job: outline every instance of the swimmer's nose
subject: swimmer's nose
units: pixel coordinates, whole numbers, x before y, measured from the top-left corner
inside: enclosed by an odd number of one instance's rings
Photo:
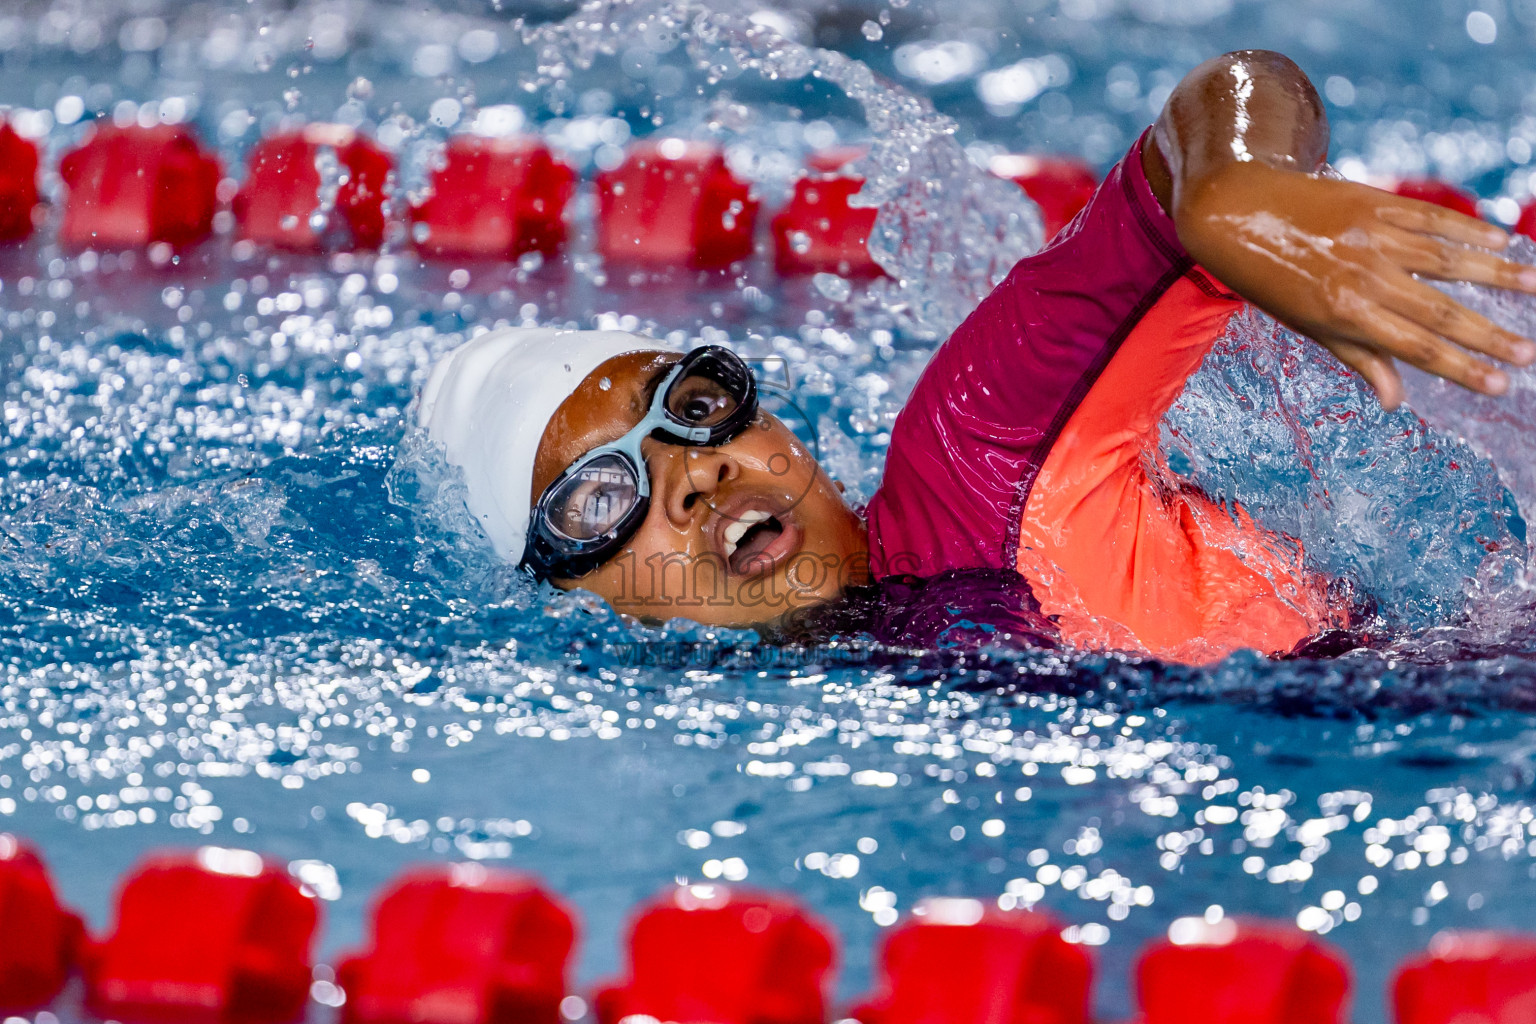
[[[740,467],[736,460],[722,450],[668,445],[659,445],[649,460],[652,477],[653,501],[659,498],[670,521],[679,528],[684,528],[708,511],[713,498],[722,486],[740,475]]]

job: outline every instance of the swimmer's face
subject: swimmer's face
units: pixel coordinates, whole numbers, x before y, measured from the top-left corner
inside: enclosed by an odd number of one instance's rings
[[[867,542],[863,524],[799,438],[770,413],[762,413],[736,438],[718,447],[688,447],[648,439],[642,444],[651,484],[650,504],[642,525],[618,554],[589,574],[574,580],[553,580],[558,587],[587,589],[606,599],[616,610],[653,622],[681,616],[704,624],[742,628],[773,625],[792,611],[833,599],[847,586],[867,579]],[[645,416],[655,389],[678,356],[642,351],[610,359],[589,375],[559,409],[544,431],[534,469],[534,501],[578,457],[625,434]]]

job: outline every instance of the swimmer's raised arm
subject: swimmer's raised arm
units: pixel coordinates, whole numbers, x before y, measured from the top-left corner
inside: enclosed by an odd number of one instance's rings
[[[1524,367],[1536,360],[1536,344],[1498,327],[1412,276],[1466,281],[1536,294],[1536,269],[1496,256],[1510,241],[1504,230],[1452,211],[1359,184],[1318,176],[1328,150],[1328,125],[1321,101],[1303,72],[1285,56],[1265,51],[1237,51],[1206,62],[1188,74],[1171,95],[1142,158],[1155,195],[1174,219],[1181,242],[1201,265],[1250,302],[1329,349],[1373,385],[1383,405],[1391,409],[1403,400],[1403,385],[1393,361],[1399,359],[1481,393],[1502,394],[1509,386],[1508,376],[1481,356]]]

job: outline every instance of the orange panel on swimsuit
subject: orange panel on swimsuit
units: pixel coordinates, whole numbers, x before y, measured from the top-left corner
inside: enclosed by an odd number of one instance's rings
[[[1229,509],[1173,476],[1157,453],[1159,422],[1241,303],[1194,268],[1174,282],[1132,330],[1072,414],[1033,482],[1020,522],[1017,568],[1029,581],[1043,612],[1057,620],[1064,639],[1077,645],[1139,651],[1190,662],[1210,661],[1241,647],[1282,653],[1316,632],[1344,624],[1326,599],[1322,580],[1303,569],[1300,545],[1256,526],[1241,508]]]

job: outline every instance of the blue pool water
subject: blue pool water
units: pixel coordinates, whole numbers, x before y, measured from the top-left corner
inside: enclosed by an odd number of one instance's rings
[[[435,148],[452,128],[527,120],[590,172],[633,135],[658,128],[721,138],[773,205],[808,147],[876,135],[870,190],[886,203],[876,241],[899,284],[779,283],[758,263],[740,280],[632,282],[589,256],[590,199],[577,200],[572,255],[558,266],[421,264],[396,242],[384,255],[272,256],[216,240],[181,261],[57,251],[49,230],[0,257],[0,826],[39,843],[69,900],[102,927],[115,880],[145,849],[205,842],[251,847],[290,863],[326,900],[325,959],[360,942],[367,897],[407,861],[472,857],[537,872],[581,911],[581,983],[615,972],[626,909],[675,880],[735,880],[795,892],[841,936],[840,994],[862,992],[879,931],[923,895],[964,895],[1053,910],[1098,957],[1100,1013],[1129,1014],[1128,969],[1138,949],[1181,915],[1250,914],[1297,921],[1348,951],[1357,972],[1356,1020],[1384,1021],[1383,988],[1393,965],[1443,927],[1528,927],[1536,911],[1536,640],[1524,572],[1528,461],[1516,440],[1535,425],[1528,378],[1496,409],[1415,385],[1431,429],[1407,413],[1385,416],[1299,342],[1258,319],[1241,323],[1165,424],[1174,465],[1304,541],[1311,556],[1375,604],[1376,648],[1335,659],[1270,662],[1243,654],[1203,670],[1082,654],[771,649],[749,635],[627,625],[593,599],[527,587],[452,529],[409,423],[409,405],[435,355],[496,321],[625,326],[683,342],[724,333],[745,352],[785,355],[828,462],[857,496],[873,490],[889,423],[933,343],[1037,236],[1027,202],[974,167],[994,150],[1057,150],[1112,163],[1194,62],[1240,44],[1288,51],[1326,88],[1339,170],[1353,176],[1431,171],[1477,187],[1497,220],[1530,195],[1536,123],[1536,4],[1058,0],[760,5],[677,26],[653,17],[664,5],[620,5],[601,25],[558,24],[564,4],[176,4],[18,5],[0,11],[0,99],[57,160],[90,117],[190,117],[238,176],[246,148],[290,117],[363,124],[400,155],[400,190],[420,188]],[[936,183],[927,218],[915,213],[913,178]],[[833,48],[818,55],[768,31]]]

